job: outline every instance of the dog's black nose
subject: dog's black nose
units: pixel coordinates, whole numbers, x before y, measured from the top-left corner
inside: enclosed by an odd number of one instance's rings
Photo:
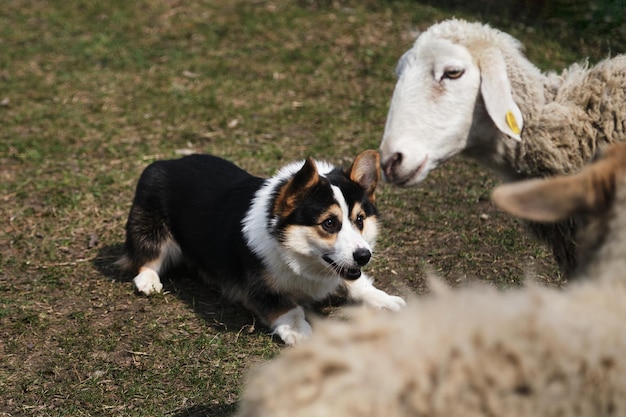
[[[356,262],[359,266],[363,266],[367,264],[371,258],[371,252],[367,249],[363,248],[359,248],[353,253],[353,257]]]

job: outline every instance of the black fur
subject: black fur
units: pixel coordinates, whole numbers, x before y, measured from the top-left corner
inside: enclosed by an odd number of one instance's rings
[[[139,179],[133,204],[126,227],[126,252],[136,269],[147,261],[156,257],[163,241],[171,236],[180,247],[185,258],[200,269],[204,275],[218,279],[220,285],[228,284],[244,288],[251,273],[260,273],[262,266],[259,259],[250,252],[241,233],[241,222],[255,193],[265,180],[251,175],[230,162],[210,155],[192,155],[177,160],[157,161],[146,168]]]

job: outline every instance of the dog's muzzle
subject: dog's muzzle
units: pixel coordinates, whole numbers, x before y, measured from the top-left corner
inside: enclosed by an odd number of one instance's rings
[[[330,265],[338,275],[347,280],[357,280],[361,275],[361,267],[366,265],[371,258],[371,252],[367,249],[361,248],[353,252],[353,259],[358,266],[349,266],[345,264],[338,263],[329,256],[325,254],[323,257],[324,261]]]

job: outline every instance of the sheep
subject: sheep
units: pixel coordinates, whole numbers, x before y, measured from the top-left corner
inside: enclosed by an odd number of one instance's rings
[[[556,221],[576,213],[584,216],[588,221],[581,234],[585,256],[577,273],[581,279],[562,290],[531,284],[521,289],[501,291],[479,284],[451,291],[439,282],[431,296],[419,301],[412,300],[406,309],[394,315],[363,310],[354,311],[350,320],[335,320],[317,323],[315,335],[309,342],[289,350],[250,373],[239,406],[238,417],[322,417],[385,416],[389,417],[426,416],[593,416],[626,415],[626,195],[626,144],[617,144],[606,151],[601,159],[574,175],[502,185],[493,192],[493,200],[503,209],[530,220]]]
[[[626,140],[626,55],[620,55],[591,67],[586,64],[574,64],[559,74],[543,73],[523,55],[521,43],[509,35],[487,25],[452,19],[434,25],[417,37],[415,45],[400,58],[397,68],[398,79],[393,94],[380,147],[384,172],[387,180],[400,186],[412,186],[422,181],[430,171],[455,155],[462,154],[497,172],[506,181],[559,175],[577,172],[602,145]],[[575,233],[580,224],[579,219],[565,219],[559,223],[548,225],[533,223],[528,225],[538,238],[550,245],[556,261],[565,275],[569,277],[576,267]]]

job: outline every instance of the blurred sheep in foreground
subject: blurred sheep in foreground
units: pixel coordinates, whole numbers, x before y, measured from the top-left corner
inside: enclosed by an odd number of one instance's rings
[[[494,203],[513,214],[534,221],[557,221],[574,214],[582,216],[587,226],[580,233],[582,264],[577,275],[581,279],[563,291],[531,285],[522,289],[500,291],[484,285],[450,291],[434,279],[433,296],[420,300],[413,300],[405,310],[391,314],[378,311],[355,310],[350,320],[318,322],[312,339],[300,346],[289,349],[251,374],[242,396],[238,417],[388,416],[539,416],[626,415],[626,229],[626,145],[613,145],[605,150],[598,160],[575,175],[502,185],[493,192]]]

